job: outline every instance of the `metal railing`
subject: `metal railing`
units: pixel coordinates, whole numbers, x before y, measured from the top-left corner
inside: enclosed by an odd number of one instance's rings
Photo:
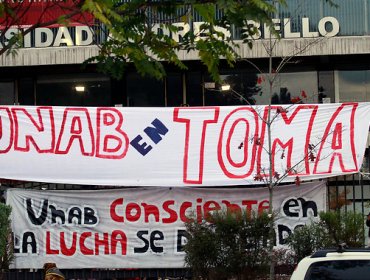
[[[167,279],[191,279],[190,269],[132,269],[131,270],[125,269],[106,270],[88,269],[63,269],[62,271],[66,278],[67,279],[87,279],[91,280],[96,279],[130,279],[134,280],[139,279]],[[37,280],[45,278],[42,270],[33,271],[27,270],[11,270],[3,273],[2,272],[3,280]]]
[[[327,186],[328,210],[353,211],[363,213],[365,222],[365,216],[370,210],[370,181],[368,177],[361,174],[352,174],[354,175],[341,176],[330,178],[327,182]],[[191,279],[191,270],[184,268],[177,269],[116,269],[112,270],[96,269],[64,269],[63,272],[66,275],[66,279],[137,279]],[[31,182],[9,181],[3,180],[1,183],[1,190],[11,187],[31,189],[55,190],[100,189],[115,188],[108,186],[86,186],[66,184],[58,184]],[[30,280],[43,278],[43,270],[20,270],[18,269],[0,273],[0,279],[9,280]],[[288,274],[292,272],[295,267],[276,267],[276,271],[277,275]]]

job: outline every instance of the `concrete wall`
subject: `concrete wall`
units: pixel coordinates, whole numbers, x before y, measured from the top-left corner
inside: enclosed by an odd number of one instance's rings
[[[306,56],[335,55],[364,54],[370,53],[370,36],[351,36],[349,37],[339,37],[325,38],[323,37],[311,39],[306,38],[292,39],[283,39],[279,41],[273,50],[274,56],[281,57],[285,57],[293,55]],[[0,56],[0,67],[26,66],[49,65],[78,64],[93,56],[97,55],[99,50],[97,46],[84,46],[76,47],[32,48],[19,49],[17,55],[4,55]],[[251,50],[248,45],[237,42],[240,47],[235,49],[241,58],[259,58],[268,57],[265,47],[269,44],[269,40],[255,40]],[[198,60],[197,52],[190,52],[180,51],[179,55],[182,60]]]

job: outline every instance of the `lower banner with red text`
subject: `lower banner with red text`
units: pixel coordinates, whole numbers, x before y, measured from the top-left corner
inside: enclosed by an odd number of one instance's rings
[[[268,211],[269,201],[268,188],[213,188],[209,189],[191,188],[177,188],[149,187],[85,191],[67,191],[63,190],[43,191],[16,189],[9,189],[6,194],[8,203],[12,208],[12,229],[14,236],[14,249],[15,257],[12,268],[41,268],[45,262],[55,262],[61,268],[184,268],[184,256],[183,247],[187,239],[184,222],[191,217],[200,221],[210,213],[222,209],[230,209],[251,212]],[[317,218],[320,211],[326,210],[326,192],[325,181],[314,183],[304,183],[299,186],[293,185],[276,187],[274,191],[273,209],[279,213],[275,226],[277,246],[283,246],[287,237],[295,228]]]

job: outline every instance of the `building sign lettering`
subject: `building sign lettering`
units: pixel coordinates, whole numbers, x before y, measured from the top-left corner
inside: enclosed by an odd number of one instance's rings
[[[338,20],[333,17],[325,17],[319,20],[319,21],[316,25],[317,32],[312,30],[312,26],[313,22],[305,16],[298,25],[301,29],[293,32],[292,21],[290,18],[278,19],[273,19],[274,28],[281,37],[286,39],[295,38],[307,38],[328,37],[332,37],[338,35],[340,30],[340,26]],[[160,24],[155,24],[153,28],[155,32],[160,32],[170,36],[177,41],[180,41],[185,34],[191,30],[191,25],[187,23],[175,23],[174,25],[180,29],[177,33],[173,34],[168,30],[162,28]],[[267,39],[274,35],[269,31],[269,29],[266,24],[262,25],[258,22],[248,19],[247,24],[258,29],[258,33],[253,36],[253,39]],[[198,38],[202,37],[201,28],[202,22],[193,22],[192,27],[195,34],[199,34]],[[224,28],[216,27],[216,31],[223,32],[228,37],[231,35],[229,31]]]
[[[94,36],[97,36],[89,25],[76,25],[68,27],[61,26],[50,28],[36,28],[35,31],[28,33],[24,38],[23,47],[27,48],[34,47],[39,48],[39,47],[82,46],[91,45],[95,43]],[[338,35],[340,28],[338,20],[333,17],[324,17],[316,25],[316,31],[312,30],[312,23],[309,18],[302,18],[300,24],[300,31],[293,31],[291,18],[277,19],[273,19],[274,28],[281,37],[286,39],[297,38],[333,37]],[[154,31],[166,34],[172,37],[175,41],[180,41],[185,34],[191,30],[190,24],[182,23],[174,23],[180,30],[176,33],[172,33],[156,24],[152,27]],[[273,36],[266,25],[262,25],[257,22],[249,20],[248,24],[258,29],[258,33],[253,36],[253,39],[265,39]],[[5,41],[0,45],[6,45],[12,37],[19,32],[19,28],[11,28],[5,31]],[[195,22],[191,24],[194,32],[199,35],[198,39],[202,37],[201,28],[202,22]],[[230,36],[230,32],[224,28],[216,27],[217,31],[223,32],[226,36]]]

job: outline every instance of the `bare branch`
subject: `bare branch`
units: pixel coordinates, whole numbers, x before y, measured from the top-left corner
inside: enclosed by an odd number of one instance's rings
[[[290,176],[290,172],[296,170],[297,167],[302,163],[308,159],[309,159],[312,150],[314,150],[326,140],[327,139],[321,138],[320,141],[315,144],[310,144],[311,146],[311,151],[310,151],[303,156],[303,158],[291,167],[287,169],[285,173],[282,175],[280,179],[274,182],[274,186],[278,185],[279,184],[286,178],[289,176]],[[327,134],[329,135],[333,133],[333,131],[332,131]],[[330,156],[330,155],[327,156],[323,158],[324,159]]]

